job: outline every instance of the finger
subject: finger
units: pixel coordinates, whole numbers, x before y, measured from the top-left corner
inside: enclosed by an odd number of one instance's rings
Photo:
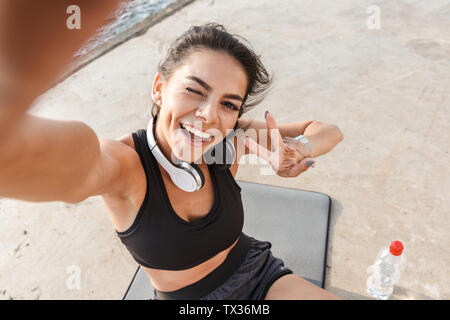
[[[270,155],[271,155],[270,151],[265,148],[257,143],[255,140],[247,136],[245,137],[244,138],[244,142],[247,147],[251,153],[255,154],[261,157],[270,163],[271,163],[270,159]]]
[[[287,157],[294,158],[295,158],[296,162],[296,163],[306,157],[308,157],[308,155],[304,155],[303,153],[298,150],[286,144],[284,144],[284,146],[286,153]]]
[[[276,122],[274,118],[271,114],[270,112],[266,111],[266,124],[267,128],[269,131],[271,143],[271,147],[272,151],[275,151],[280,149],[284,144],[283,140],[278,128],[277,127]]]
[[[302,157],[310,157],[312,156],[311,153],[304,144],[296,139],[289,137],[283,137],[283,141],[285,145],[289,145],[292,149],[293,148],[302,155],[304,156]]]
[[[286,143],[284,140],[284,147],[285,147],[287,151],[292,152],[296,152],[296,149],[287,144]]]
[[[309,169],[310,168],[307,164],[308,161],[314,161],[314,159],[310,158],[305,158],[298,163],[299,164],[294,165],[291,169],[292,174],[295,176]],[[314,165],[313,163],[311,167],[313,167],[314,167]]]

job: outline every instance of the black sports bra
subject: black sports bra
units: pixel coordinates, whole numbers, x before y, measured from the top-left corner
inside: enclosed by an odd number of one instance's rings
[[[214,205],[208,214],[202,218],[191,222],[187,222],[177,215],[170,203],[161,173],[156,160],[147,144],[146,130],[140,129],[132,134],[137,154],[138,153],[146,175],[147,183],[145,198],[132,225],[126,230],[122,232],[115,231],[123,243],[137,262],[142,265],[149,268],[172,270],[181,270],[191,268],[211,258],[232,245],[242,232],[244,217],[241,196],[241,189],[229,170],[219,170],[213,165],[208,165],[209,170],[214,187]]]

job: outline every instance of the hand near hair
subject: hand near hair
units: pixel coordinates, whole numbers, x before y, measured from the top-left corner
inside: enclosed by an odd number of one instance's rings
[[[259,144],[253,139],[247,136],[244,138],[245,144],[250,151],[268,161],[277,175],[284,177],[295,177],[307,170],[309,167],[307,164],[308,161],[312,161],[313,159],[309,151],[303,143],[292,138],[286,137],[282,137],[273,117],[268,111],[266,114],[266,124],[268,131],[269,129],[271,144],[271,150],[269,150]]]

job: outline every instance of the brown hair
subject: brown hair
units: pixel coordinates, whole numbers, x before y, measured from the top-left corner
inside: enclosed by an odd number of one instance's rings
[[[208,49],[224,51],[233,57],[241,64],[245,71],[248,79],[248,85],[242,106],[239,112],[238,119],[244,113],[248,111],[258,104],[264,99],[271,87],[273,80],[273,74],[271,78],[261,62],[260,57],[236,38],[238,37],[248,42],[244,37],[228,33],[223,25],[212,22],[199,26],[193,26],[173,42],[168,50],[166,57],[161,61],[158,67],[158,71],[165,80],[169,81],[174,71],[182,65],[190,54],[198,50],[206,48]],[[152,116],[155,117],[159,112],[157,104],[153,103]]]

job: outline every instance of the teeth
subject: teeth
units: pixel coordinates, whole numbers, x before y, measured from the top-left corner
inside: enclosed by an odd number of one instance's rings
[[[182,127],[196,136],[197,136],[203,139],[204,140],[210,140],[212,136],[201,131],[197,130],[194,128],[189,127],[184,125],[185,124],[181,124]]]

